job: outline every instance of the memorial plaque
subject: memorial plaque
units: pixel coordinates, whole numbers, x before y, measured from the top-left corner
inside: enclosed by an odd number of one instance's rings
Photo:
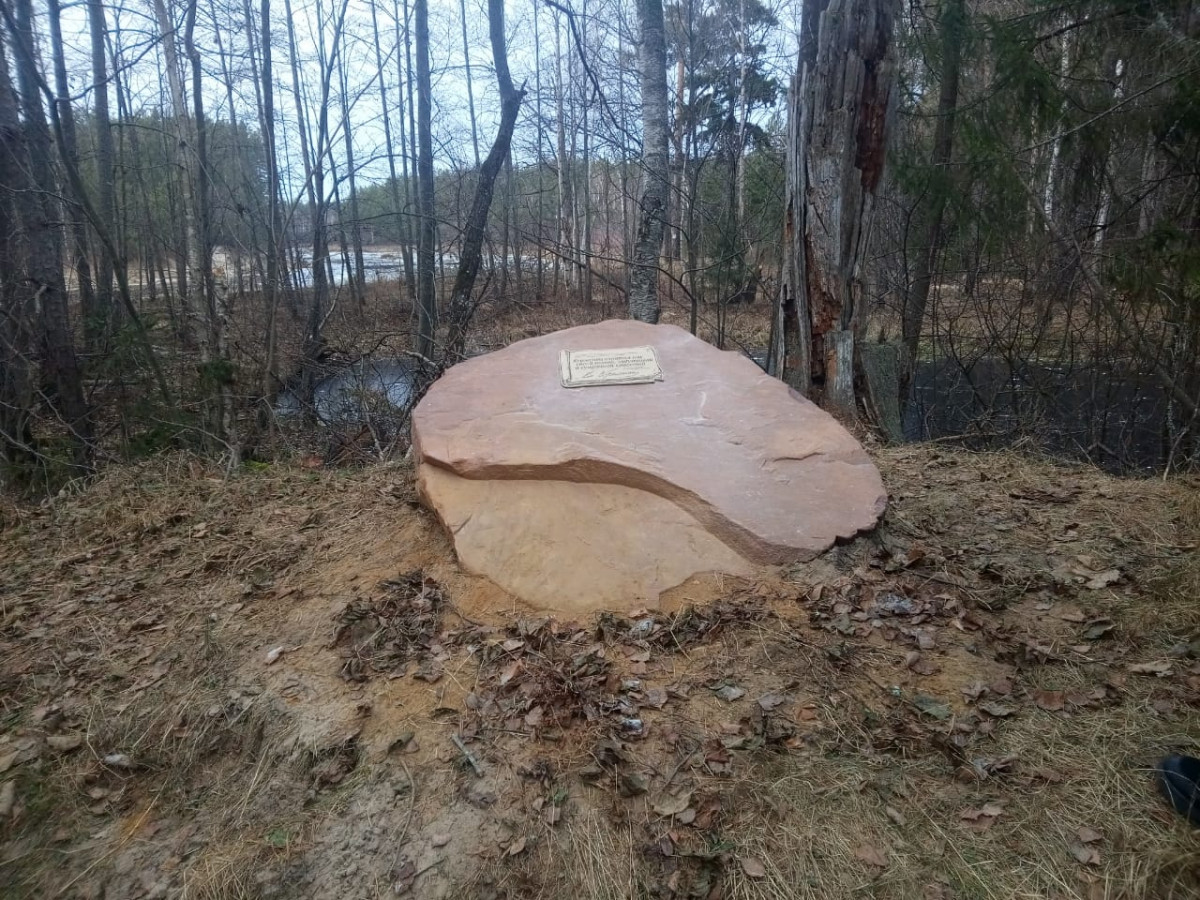
[[[561,382],[564,387],[571,388],[588,386],[645,384],[663,380],[663,374],[652,346],[642,346],[601,350],[562,350],[559,357]]]

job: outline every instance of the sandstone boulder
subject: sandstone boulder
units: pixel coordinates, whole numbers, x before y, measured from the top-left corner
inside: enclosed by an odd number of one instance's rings
[[[878,472],[858,442],[830,416],[737,353],[720,351],[677,327],[621,320],[574,328],[521,342],[451,368],[428,392],[413,412],[412,425],[419,489],[452,534],[461,563],[534,605],[550,609],[621,608],[657,600],[658,593],[699,572],[748,573],[753,564],[779,564],[810,559],[836,541],[875,526],[887,499]],[[560,381],[559,352],[633,347],[652,345],[664,376],[659,382],[565,388]]]

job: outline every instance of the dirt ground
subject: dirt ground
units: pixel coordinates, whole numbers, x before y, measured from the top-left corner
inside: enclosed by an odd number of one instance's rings
[[[95,484],[37,508],[0,506],[0,896],[120,898],[536,898],[1200,898],[1200,839],[1155,793],[1151,767],[1167,750],[1200,751],[1200,490],[1194,481],[1123,480],[1008,454],[971,454],[928,445],[873,449],[892,498],[882,527],[817,559],[752,580],[698,579],[672,592],[661,612],[626,610],[569,623],[528,612],[490,583],[461,572],[435,520],[418,506],[406,464],[346,470],[255,464],[229,477],[183,455],[114,470]]]

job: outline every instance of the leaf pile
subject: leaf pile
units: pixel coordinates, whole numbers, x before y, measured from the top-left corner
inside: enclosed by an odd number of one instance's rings
[[[416,676],[434,682],[440,677],[441,663],[446,655],[438,640],[446,598],[440,584],[420,571],[415,571],[381,584],[382,596],[374,599],[355,599],[349,602],[337,617],[337,628],[329,646],[341,648],[341,675],[348,681],[364,681],[373,674],[392,673],[405,669],[410,661],[420,664]]]
[[[619,705],[607,692],[611,668],[606,647],[592,640],[590,634],[569,623],[544,618],[519,621],[488,642],[482,650],[483,676],[480,689],[468,696],[467,705],[481,720],[500,719],[508,731],[539,730],[565,727],[575,720],[596,721]]]

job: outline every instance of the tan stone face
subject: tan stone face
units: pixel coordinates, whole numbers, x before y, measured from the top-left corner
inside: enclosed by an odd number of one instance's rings
[[[701,571],[745,573],[752,564],[779,564],[811,558],[837,541],[873,527],[887,500],[878,472],[860,445],[834,419],[736,353],[723,352],[673,326],[613,320],[527,340],[456,366],[432,387],[413,413],[414,444],[423,496],[454,535],[462,564],[539,606],[551,609],[554,602],[625,609]],[[561,384],[560,352],[651,346],[664,376],[659,382],[567,388]]]

